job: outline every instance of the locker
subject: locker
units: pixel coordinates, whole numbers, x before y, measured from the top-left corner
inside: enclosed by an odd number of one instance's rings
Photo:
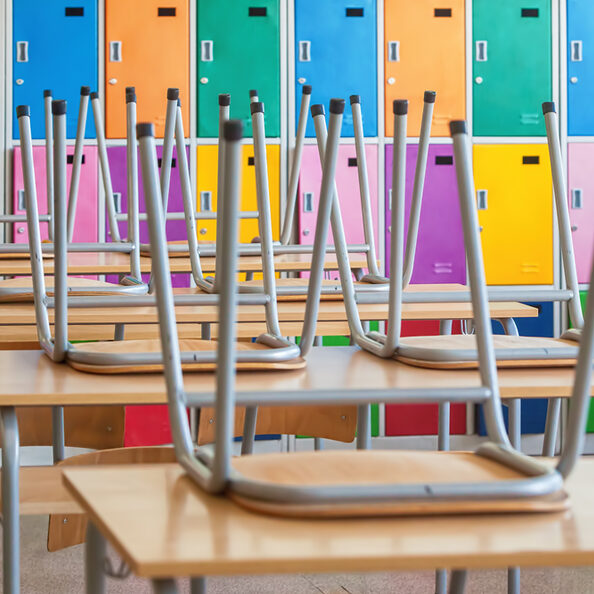
[[[473,123],[475,136],[542,136],[546,135],[541,106],[542,101],[551,99],[552,93],[551,0],[507,0],[503,3],[490,0],[473,0]],[[494,26],[495,22],[502,26]]]
[[[111,138],[126,138],[125,87],[135,86],[138,99],[138,122],[146,121],[155,123],[155,136],[163,137],[166,106],[166,90],[170,87],[179,87],[185,127],[188,131],[189,111],[189,4],[189,0],[105,0],[105,23],[106,137]]]
[[[424,90],[435,90],[437,95],[434,111],[432,136],[449,136],[449,120],[466,118],[465,93],[465,0],[417,0],[413,2],[406,0],[385,0],[385,12],[384,40],[386,136],[393,135],[393,122],[392,103],[395,98],[409,98],[408,126],[409,136],[419,136],[423,104],[421,100]]]
[[[466,264],[464,242],[452,145],[431,145],[429,149],[427,167],[413,275],[411,279],[411,283],[466,283]],[[393,145],[387,145],[385,166],[386,176],[386,213],[385,217],[386,259],[386,269],[389,274],[389,261],[391,234],[391,194]],[[407,233],[411,205],[418,145],[407,145],[405,229]]]
[[[67,125],[67,137],[75,138],[81,86],[87,85],[96,90],[98,83],[98,25],[97,0],[19,0],[13,2],[13,138],[19,138],[18,124],[14,110],[18,104],[31,105],[31,124],[32,138],[45,138],[43,90],[52,89],[55,99],[64,99],[68,102]],[[95,135],[92,119],[89,115],[85,136],[92,139]]]
[[[336,169],[336,181],[347,243],[352,244],[364,243],[364,237],[355,146],[351,145],[340,145]],[[310,145],[303,147],[302,164],[299,181],[298,217],[299,235],[299,242],[304,245],[312,245],[314,241],[319,195],[321,186],[322,174],[317,146]],[[372,213],[374,222],[374,232],[377,250],[378,227],[377,150],[377,145],[366,145],[366,155]],[[333,244],[332,232],[329,230],[328,242]],[[332,272],[331,277],[339,279],[338,272]]]
[[[594,161],[594,143],[568,143],[568,163],[569,209],[578,278],[579,283],[588,283],[591,271],[592,255],[594,244],[594,185],[591,173],[591,168]]]
[[[552,185],[547,145],[474,145],[474,176],[487,282],[491,285],[514,285],[551,284],[553,280],[553,218]]]
[[[216,211],[217,205],[217,145],[203,145],[197,147],[197,211]],[[278,241],[280,230],[280,145],[267,145],[268,174],[273,238]],[[257,205],[255,171],[253,163],[253,145],[243,145],[242,154],[241,211],[257,211]],[[240,219],[240,242],[249,243],[259,235],[258,219]],[[199,241],[215,241],[216,235],[216,220],[198,220],[197,224]]]
[[[567,0],[567,9],[567,122],[569,135],[594,135],[594,114],[591,108],[591,98],[594,93],[594,77],[592,73],[591,62],[594,58],[594,4],[589,0]]]
[[[594,433],[594,399],[590,399],[590,407],[588,416],[587,427],[587,433]],[[586,308],[586,304],[588,292],[583,290],[580,294],[582,308],[585,314]]]
[[[73,241],[78,242],[96,242],[98,238],[97,219],[98,210],[97,161],[97,147],[85,146],[83,153],[83,162],[81,167],[79,191]],[[37,196],[40,214],[47,214],[46,170],[45,147],[41,146],[33,146],[33,153]],[[25,214],[25,202],[21,152],[20,147],[15,147],[13,154],[13,214]],[[27,224],[23,223],[14,223],[14,243],[28,243]],[[67,146],[68,159],[67,170],[69,185],[72,169],[71,159],[74,152],[74,146]],[[48,238],[47,223],[41,223],[41,236],[43,240]]]
[[[351,94],[359,94],[361,98],[364,134],[368,136],[377,136],[377,71],[376,0],[295,0],[295,41],[296,113],[298,113],[301,99],[301,85],[307,83],[313,86],[311,104],[322,103],[327,107],[331,97],[341,97],[347,100]],[[354,136],[351,110],[347,107],[343,116],[342,136]],[[316,136],[311,118],[307,125],[306,135],[310,137]]]
[[[280,27],[279,0],[235,0],[231,2],[197,2],[197,65],[198,137],[218,137],[218,93],[231,93],[231,118],[243,119],[245,136],[252,135],[249,95],[249,89],[257,89],[261,100],[265,105],[266,134],[272,137],[280,137]]]

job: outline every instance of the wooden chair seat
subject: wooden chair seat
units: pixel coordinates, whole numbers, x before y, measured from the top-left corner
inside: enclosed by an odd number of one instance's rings
[[[181,251],[172,251],[168,254],[170,258],[189,258],[189,249]],[[141,244],[140,252],[141,256],[145,256],[150,257],[151,255],[150,246],[147,244]],[[175,240],[166,242],[168,246],[179,245],[184,245],[188,246],[187,240]],[[207,241],[203,242],[198,242],[199,246],[209,245],[214,245],[214,242]]]
[[[535,367],[573,367],[576,363],[578,342],[571,340],[564,340],[555,338],[499,335],[494,335],[493,340],[497,359],[497,367],[502,368]],[[441,335],[439,336],[426,336],[406,337],[401,339],[400,344],[406,346],[453,351],[458,350],[476,350],[476,337],[472,335]],[[544,358],[505,360],[500,359],[497,355],[507,349],[540,349],[544,352],[553,352],[560,347],[576,348],[576,358]],[[435,369],[478,369],[478,361],[474,360],[460,361],[455,359],[450,360],[434,361],[408,357],[398,352],[394,358],[400,362],[419,367]]]
[[[270,454],[238,457],[233,459],[232,466],[243,478],[260,482],[263,487],[267,485],[302,486],[326,486],[404,484],[418,483],[423,484],[491,482],[527,478],[522,474],[487,458],[468,452],[395,451],[345,451],[305,452],[290,454]],[[294,517],[362,517],[391,515],[402,516],[533,512],[554,512],[569,508],[569,500],[565,492],[561,491],[548,496],[517,499],[471,501],[467,500],[447,501],[442,500],[388,501],[373,503],[350,502],[326,504],[307,503],[290,504],[267,501],[244,496],[230,490],[229,497],[243,507],[264,514]]]
[[[75,345],[76,350],[88,353],[136,354],[161,352],[161,342],[157,339],[148,339],[146,340],[132,340],[85,343]],[[67,362],[75,369],[92,373],[104,374],[153,373],[160,373],[163,369],[162,364],[150,365],[136,365],[130,364],[106,365],[75,362],[68,357]],[[306,364],[305,359],[298,357],[289,361],[273,362],[237,362],[237,369],[241,371],[254,370],[293,370],[302,369]],[[195,339],[181,339],[179,343],[181,352],[203,351],[216,351],[217,345],[216,341]],[[217,363],[183,363],[181,368],[185,371],[214,371]],[[237,351],[259,351],[270,350],[267,346],[252,342],[236,342]]]
[[[280,279],[276,279],[276,287],[288,287],[295,288],[308,286],[309,279],[305,278],[284,278]],[[342,291],[341,290],[331,293],[322,293],[319,298],[323,301],[343,301]],[[307,298],[307,293],[302,294],[286,295],[277,295],[277,301],[305,301]],[[250,286],[263,288],[263,280],[240,281],[240,286]],[[323,279],[322,283],[322,287],[331,287],[340,286],[340,280]],[[354,282],[355,288],[362,286],[369,287],[369,283]]]

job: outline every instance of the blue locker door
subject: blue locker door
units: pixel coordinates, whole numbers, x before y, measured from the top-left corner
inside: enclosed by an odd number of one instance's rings
[[[299,113],[302,84],[312,84],[311,104],[323,103],[327,110],[329,99],[333,97],[345,98],[347,106],[343,117],[342,136],[353,136],[353,123],[348,99],[351,94],[361,94],[364,134],[370,136],[377,136],[377,50],[376,27],[376,0],[295,0],[296,113]],[[313,123],[309,117],[306,134],[309,138],[315,136]]]
[[[81,86],[86,85],[97,91],[98,79],[98,39],[97,0],[17,0],[13,4],[13,106],[27,104],[31,106],[31,122],[33,138],[44,138],[44,128],[43,89],[51,89],[55,99],[64,99],[68,101],[67,133],[69,138],[75,138]],[[95,134],[90,105],[86,133],[86,138],[93,138]],[[18,126],[13,109],[13,137],[18,139]]]
[[[590,0],[567,0],[567,63],[568,129],[568,135],[594,135],[594,112],[591,107],[592,99],[594,95],[594,73],[592,69],[594,65],[594,2]]]

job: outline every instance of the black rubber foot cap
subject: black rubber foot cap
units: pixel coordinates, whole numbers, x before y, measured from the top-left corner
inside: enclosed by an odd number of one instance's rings
[[[52,103],[52,114],[55,115],[62,115],[66,114],[66,101],[64,100],[53,100]]]
[[[397,115],[406,115],[408,111],[408,100],[404,99],[393,100],[393,113]]]
[[[253,89],[249,90],[249,96],[250,98],[259,96],[258,95],[258,91],[256,89]]]
[[[344,111],[345,106],[345,102],[343,99],[335,98],[331,98],[330,103],[329,110],[331,114],[342,114]]]
[[[310,107],[311,114],[313,118],[314,117],[325,114],[325,110],[323,105],[321,104],[315,104]]]
[[[19,118],[23,116],[30,116],[30,107],[27,105],[20,105],[16,107],[16,112],[17,118]]]
[[[134,92],[135,94],[135,87],[133,86],[129,86],[125,88],[125,92],[128,93]]]
[[[136,102],[136,95],[134,91],[127,91],[126,94],[126,103]]]
[[[250,108],[251,114],[253,114],[259,112],[264,113],[264,104],[261,102],[253,102],[250,104]]]
[[[98,99],[99,97],[99,93],[97,92],[92,92],[90,95],[91,100]]]
[[[43,96],[46,97],[51,97],[52,95],[52,90],[48,89],[47,89],[43,91]]]
[[[311,95],[312,91],[312,86],[310,85],[304,85],[302,89],[302,94],[307,95]]]
[[[223,136],[226,141],[238,141],[242,139],[243,135],[243,122],[240,120],[228,120],[224,122],[223,129]]]
[[[436,92],[434,91],[425,91],[424,94],[424,102],[427,103],[435,103],[436,97]]]
[[[150,136],[154,136],[154,127],[152,123],[138,123],[136,127],[137,135],[138,138],[146,137]]]
[[[83,96],[89,96],[90,94],[90,87],[88,86],[82,86],[80,90],[80,95]]]
[[[556,107],[554,102],[543,102],[542,104],[542,108],[543,114],[551,113],[555,113],[556,111]]]
[[[218,97],[219,106],[229,106],[230,104],[230,94],[219,94]]]
[[[452,136],[456,134],[467,134],[467,124],[465,120],[454,120],[450,122],[450,133]]]
[[[350,103],[351,105],[357,103],[361,104],[360,103],[360,95],[351,95],[350,98]]]
[[[167,91],[167,99],[172,101],[176,101],[179,97],[179,88],[168,88]]]

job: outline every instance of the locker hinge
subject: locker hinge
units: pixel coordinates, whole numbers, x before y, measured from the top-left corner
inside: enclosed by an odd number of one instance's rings
[[[392,62],[396,62],[400,61],[399,51],[399,47],[400,41],[388,41],[388,61]]]
[[[488,61],[488,42],[484,40],[476,41],[475,48],[475,60],[478,62],[484,62]]]
[[[310,51],[311,47],[311,41],[299,41],[299,62],[307,62],[311,61],[311,55]]]
[[[17,41],[16,46],[16,62],[29,62],[28,55],[28,41]]]
[[[116,214],[121,214],[122,212],[122,196],[121,192],[114,192],[113,195],[113,201],[114,207]]]
[[[477,198],[477,210],[487,210],[488,206],[488,190],[480,189],[482,190],[477,190],[476,194]]]
[[[311,192],[304,192],[303,195],[303,209],[302,209],[304,213],[310,213],[314,210],[313,206],[314,194]]]
[[[571,209],[583,209],[583,193],[582,189],[571,189]]]
[[[109,44],[109,58],[110,62],[122,62],[122,41],[111,41]]]
[[[583,60],[582,49],[582,40],[573,40],[570,45],[571,51],[570,53],[572,62],[580,62]]]
[[[201,212],[212,212],[212,191],[200,191],[200,208]]]
[[[214,44],[212,40],[201,40],[201,62],[212,62],[214,58]]]

